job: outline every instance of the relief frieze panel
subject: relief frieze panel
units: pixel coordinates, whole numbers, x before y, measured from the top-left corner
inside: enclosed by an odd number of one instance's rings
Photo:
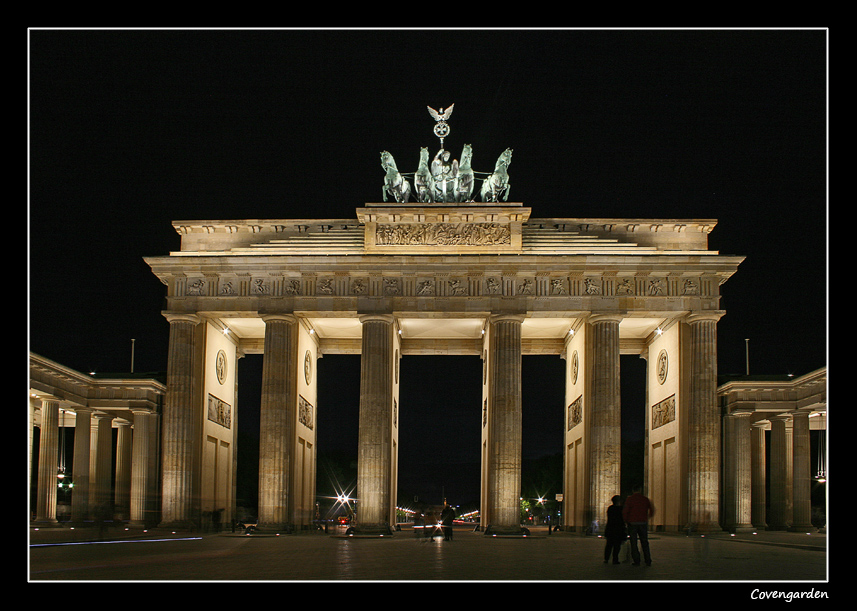
[[[514,274],[504,275],[471,273],[465,276],[456,276],[445,273],[429,275],[379,275],[372,277],[352,276],[344,272],[329,276],[304,273],[301,277],[277,276],[224,275],[217,277],[176,277],[173,287],[175,296],[198,297],[295,297],[299,296],[376,297],[414,296],[419,297],[468,297],[491,296],[516,297],[658,297],[705,297],[717,295],[717,278],[636,276],[630,277],[591,276],[559,276],[546,272],[529,276]]]
[[[582,421],[582,396],[580,396],[567,407],[567,430],[570,431]]]
[[[675,420],[675,408],[676,402],[675,394],[653,405],[651,409],[651,429],[653,430],[669,423]]]
[[[494,246],[511,244],[511,229],[509,225],[494,223],[399,223],[395,224],[378,224],[375,233],[375,245],[382,246]]]
[[[308,402],[303,396],[299,395],[298,402],[298,410],[299,422],[312,431],[314,424],[314,410],[313,405]]]
[[[228,429],[231,428],[231,405],[211,394],[208,394],[208,403],[207,416],[208,420]]]

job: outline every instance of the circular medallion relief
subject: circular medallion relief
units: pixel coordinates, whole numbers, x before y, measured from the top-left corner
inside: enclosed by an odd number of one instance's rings
[[[307,350],[305,355],[304,364],[304,370],[306,383],[309,385],[312,379],[312,358],[311,354],[309,350]]]
[[[572,356],[571,371],[571,379],[573,385],[577,383],[579,368],[579,361],[578,352],[574,351]]]
[[[227,373],[227,358],[226,354],[223,350],[219,350],[216,356],[215,363],[216,376],[220,384],[224,384],[226,379]]]
[[[667,378],[668,370],[668,355],[666,350],[661,350],[658,356],[657,361],[657,376],[659,384],[664,384]]]

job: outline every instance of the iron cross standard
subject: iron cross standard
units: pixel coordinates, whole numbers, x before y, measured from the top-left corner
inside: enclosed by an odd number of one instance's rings
[[[430,114],[437,122],[434,128],[434,133],[438,138],[439,136],[441,148],[443,147],[444,138],[449,134],[450,128],[446,121],[450,118],[454,107],[454,103],[445,110],[442,108],[438,111],[430,107],[427,107]]]

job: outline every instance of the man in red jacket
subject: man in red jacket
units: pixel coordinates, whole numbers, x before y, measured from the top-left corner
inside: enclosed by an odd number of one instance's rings
[[[642,494],[642,486],[636,485],[632,494],[625,502],[623,509],[623,518],[627,524],[630,537],[633,565],[637,567],[640,563],[640,553],[636,543],[639,537],[646,566],[651,566],[651,557],[648,539],[648,521],[654,514],[654,506],[650,500]]]

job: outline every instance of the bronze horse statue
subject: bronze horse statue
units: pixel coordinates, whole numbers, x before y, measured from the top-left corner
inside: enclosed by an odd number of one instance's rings
[[[511,163],[512,149],[508,147],[500,156],[497,161],[495,167],[494,172],[484,179],[481,189],[480,195],[483,202],[497,202],[501,200],[508,201],[510,187],[509,182],[508,167]]]
[[[386,151],[381,151],[381,163],[385,173],[385,182],[382,191],[383,201],[386,202],[388,193],[394,198],[396,202],[409,202],[411,188],[409,184],[398,171],[395,161],[392,155]]]

